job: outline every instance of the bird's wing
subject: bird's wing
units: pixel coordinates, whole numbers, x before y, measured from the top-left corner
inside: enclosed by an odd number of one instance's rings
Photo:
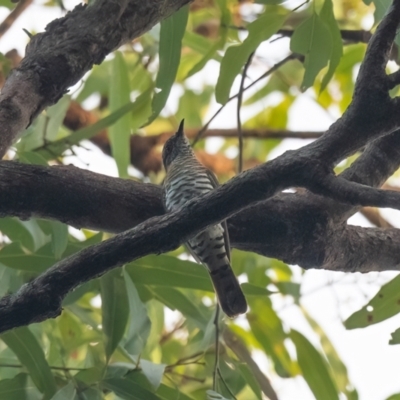
[[[230,262],[231,257],[230,250],[231,250],[230,245],[229,233],[227,228],[227,224],[226,220],[225,220],[221,222],[224,232],[224,237],[225,249],[227,256]],[[216,177],[213,172],[207,169],[206,170],[207,176],[208,176],[214,189],[218,187],[219,183]]]

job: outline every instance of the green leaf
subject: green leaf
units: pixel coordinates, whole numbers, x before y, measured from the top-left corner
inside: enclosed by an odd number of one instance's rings
[[[376,295],[361,309],[352,314],[344,323],[345,327],[349,329],[361,328],[372,325],[387,319],[399,313],[400,311],[400,274],[394,278],[394,279],[382,286]]]
[[[258,286],[246,282],[241,284],[243,291],[246,296],[268,296],[274,293],[264,287]]]
[[[192,262],[180,260],[175,257],[162,255],[163,256],[148,256],[140,259],[127,265],[126,269],[135,284],[145,284],[149,285],[162,286],[186,288],[202,290],[214,292],[208,273],[204,267]]]
[[[253,374],[249,368],[246,364],[240,364],[239,367],[241,373],[244,379],[251,389],[255,395],[258,400],[262,400],[262,396],[261,389],[256,379]]]
[[[118,396],[125,400],[161,400],[158,396],[129,379],[115,378],[111,379],[103,380],[102,384],[105,388],[110,390],[114,392]]]
[[[28,374],[21,373],[10,379],[5,379],[0,381],[0,399],[11,400],[28,400],[28,396],[27,396],[29,389],[27,386],[27,380]]]
[[[207,396],[207,400],[229,400],[220,394],[212,390],[207,390],[206,392]]]
[[[222,60],[218,79],[216,87],[216,99],[218,103],[225,104],[228,100],[231,88],[235,78],[238,75],[252,53],[256,50],[260,43],[268,39],[277,32],[282,25],[286,17],[285,15],[281,15],[277,12],[272,12],[269,10],[256,20],[248,25],[248,35],[242,44],[236,46],[232,46],[228,48]]]
[[[62,139],[55,141],[50,144],[48,144],[46,148],[40,148],[35,151],[46,159],[51,159],[58,155],[62,154],[62,153],[73,145],[77,144],[83,140],[89,139],[97,134],[97,133],[115,123],[124,115],[129,112],[134,113],[141,110],[148,101],[152,91],[153,90],[149,89],[137,97],[134,102],[126,104],[106,117],[94,124],[81,129]]]
[[[171,88],[175,80],[179,65],[181,54],[182,41],[185,31],[188,18],[189,6],[184,6],[161,23],[159,50],[159,71],[156,80],[156,87],[158,90],[153,97],[152,108],[152,114],[147,124],[151,122],[157,117],[164,107],[168,99]]]
[[[392,337],[390,341],[389,340],[389,344],[393,345],[396,344],[400,344],[400,328],[399,328],[395,330],[395,331],[391,333],[391,337]]]
[[[193,400],[193,398],[189,397],[185,394],[178,390],[178,388],[172,388],[166,385],[163,384],[162,383],[157,391],[157,395],[159,395],[162,399],[169,400],[173,399],[174,400]]]
[[[161,382],[165,369],[166,365],[164,364],[158,364],[151,362],[150,361],[141,359],[140,362],[140,366],[142,370],[142,372],[146,377],[154,390],[157,390]]]
[[[20,220],[16,218],[7,217],[5,218],[0,218],[0,231],[5,235],[9,237],[12,242],[19,242],[26,248],[34,252],[34,239],[29,230],[22,224]]]
[[[206,318],[200,310],[190,299],[177,289],[165,287],[158,287],[154,289],[155,298],[160,301],[168,307],[173,310],[177,309],[186,317],[192,318],[202,326],[205,326],[208,322]]]
[[[320,91],[323,91],[331,79],[336,69],[340,62],[341,58],[343,54],[343,44],[339,27],[335,18],[333,10],[333,5],[332,0],[325,0],[322,8],[320,14],[320,18],[326,25],[329,29],[332,37],[332,50],[329,63],[329,68],[322,81]]]
[[[68,243],[68,227],[66,224],[56,221],[48,221],[51,225],[52,229],[52,246],[55,258],[60,260],[62,256],[67,247]]]
[[[53,396],[51,400],[74,400],[77,394],[76,389],[73,384],[74,383],[70,382],[62,388]]]
[[[27,327],[22,327],[3,333],[0,337],[9,348],[15,353],[19,360],[29,372],[30,376],[37,387],[44,394],[46,399],[49,399],[56,392],[57,388],[52,374],[41,347],[32,333]]]
[[[130,163],[130,118],[128,114],[124,114],[117,122],[110,126],[109,131],[109,135],[112,151],[112,155],[116,161],[120,177],[126,178],[128,175],[127,169]],[[117,51],[111,65],[111,75],[109,100],[110,104],[110,111],[114,112],[124,105],[130,103],[130,86],[127,66],[124,57],[121,52]]]
[[[352,387],[352,386],[349,380],[348,375],[347,369],[345,365],[340,358],[336,350],[324,331],[320,326],[308,313],[305,309],[301,307],[302,311],[310,325],[320,338],[321,345],[324,352],[331,367],[332,376],[335,382],[338,389],[345,394],[348,399],[359,398],[355,389],[348,389]]]
[[[48,108],[45,115],[46,120],[45,133],[45,140],[52,141],[56,139],[58,135],[60,127],[61,127],[65,116],[68,109],[71,101],[71,97],[69,95],[65,95],[54,105]]]
[[[396,394],[394,394],[388,397],[386,400],[400,400],[400,393]]]
[[[104,334],[106,335],[105,348],[107,360],[109,360],[114,351],[123,337],[127,323],[129,312],[128,299],[125,287],[125,283],[121,277],[121,271],[119,270],[114,270],[104,275],[100,279],[102,306],[102,325]]]
[[[127,340],[124,347],[131,355],[139,355],[143,349],[145,345],[149,335],[151,327],[151,322],[148,316],[146,307],[144,306],[139,297],[137,290],[125,268],[124,267],[123,274],[128,298],[130,321],[128,328]]]
[[[337,389],[330,374],[327,363],[321,355],[309,341],[300,332],[293,330],[289,333],[291,338],[296,347],[297,356],[298,362],[303,374],[303,376],[317,400],[339,400],[339,395]]]
[[[24,252],[19,243],[15,242],[2,248],[0,251],[0,263],[10,268],[35,273],[40,273],[53,265],[55,261],[54,256],[52,255],[48,246],[43,247],[36,253],[28,254]]]
[[[332,36],[329,29],[319,16],[315,13],[296,28],[291,39],[290,46],[291,51],[305,55],[304,67],[305,71],[301,88],[303,91],[312,86],[317,75],[322,68],[326,66],[330,58],[332,51]]]
[[[26,151],[24,152],[18,152],[18,160],[23,163],[37,165],[48,166],[48,164],[45,158],[44,158],[39,154],[34,152]]]
[[[282,322],[273,309],[269,297],[256,297],[250,296],[248,300],[251,310],[246,316],[254,336],[267,354],[271,356],[274,361],[276,370],[279,375],[283,377],[294,376],[298,374],[298,366],[292,361],[284,343],[287,337],[282,325]]]

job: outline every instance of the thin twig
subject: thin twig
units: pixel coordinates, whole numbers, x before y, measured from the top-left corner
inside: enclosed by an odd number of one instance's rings
[[[238,159],[238,173],[241,173],[243,169],[243,139],[242,126],[240,114],[242,103],[244,87],[244,83],[247,75],[247,71],[251,63],[252,59],[254,55],[253,51],[249,56],[244,66],[243,70],[239,89],[238,93],[237,108],[237,122],[239,150]]]
[[[50,369],[66,371],[83,371],[88,370],[85,368],[76,368],[70,367],[72,368],[66,367],[52,366],[48,366],[50,367]],[[18,364],[0,364],[0,368],[22,368],[25,366]]]
[[[277,63],[253,82],[243,89],[243,92],[249,89],[261,80],[269,76],[287,62],[291,60],[300,57],[296,54],[292,53],[279,62]],[[203,134],[208,128],[211,123],[224,108],[230,101],[238,97],[238,93],[229,98],[227,102],[219,108],[203,127],[199,130],[192,143],[192,147],[200,140]]]
[[[215,358],[213,374],[213,391],[217,391],[218,370],[219,368],[219,319],[220,307],[219,303],[217,303],[216,308],[214,321],[215,329]]]
[[[237,400],[236,396],[234,394],[227,384],[224,378],[223,377],[221,372],[219,368],[218,369],[218,374],[220,378],[230,395],[232,396],[234,400]]]
[[[22,13],[33,1],[34,0],[20,0],[16,6],[8,15],[3,21],[0,25],[0,38],[6,33],[15,21]]]

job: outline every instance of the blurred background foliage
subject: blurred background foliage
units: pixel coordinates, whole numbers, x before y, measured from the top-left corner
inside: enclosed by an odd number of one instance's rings
[[[113,157],[120,177],[161,184],[164,176],[160,156],[163,144],[184,117],[190,140],[199,139],[194,149],[200,160],[224,181],[237,174],[237,149],[236,108],[226,120],[225,129],[215,129],[209,124],[220,108],[234,103],[241,88],[241,72],[248,63],[241,110],[244,150],[242,155],[245,169],[265,162],[276,147],[291,138],[310,139],[318,137],[320,133],[288,130],[289,114],[297,98],[306,95],[329,115],[340,116],[351,101],[356,73],[363,58],[370,33],[364,26],[376,27],[390,1],[318,0],[301,3],[272,0],[245,1],[229,0],[196,0],[146,34],[121,48],[87,74],[80,84],[35,120],[7,156],[24,163],[50,165],[74,162],[85,166],[87,153],[97,146],[105,155],[95,152],[95,157]],[[349,379],[346,367],[323,330],[302,305],[302,275],[297,267],[251,253],[233,250],[232,265],[241,282],[249,304],[249,312],[235,320],[219,317],[220,345],[215,345],[215,297],[207,272],[190,260],[183,247],[170,254],[145,257],[84,285],[68,295],[63,304],[64,312],[56,319],[13,330],[0,336],[0,399],[106,400],[119,399],[253,399],[274,398],[273,388],[275,376],[287,380],[302,376],[316,399],[358,399],[358,394]],[[33,219],[25,221],[3,217],[0,221],[1,240],[0,261],[0,296],[13,292],[61,259],[108,237],[107,233],[75,230],[59,222]],[[363,328],[398,314],[398,277],[382,287],[377,295],[344,322],[348,329]],[[315,335],[313,341],[283,321],[276,309],[276,302],[295,306]],[[12,67],[18,65],[21,55],[11,50],[0,57],[1,84]],[[382,224],[383,218],[371,208],[363,214],[376,224]],[[60,1],[48,1],[44,7],[64,8]],[[398,50],[395,46],[389,68],[398,62]],[[400,343],[400,332],[392,334],[391,344]],[[12,9],[14,5],[7,0],[1,0],[0,6]],[[339,172],[353,161],[353,157],[337,167]],[[216,348],[218,350],[219,370],[215,371]],[[214,391],[210,390],[216,372],[217,384]],[[267,50],[274,45],[274,56]]]

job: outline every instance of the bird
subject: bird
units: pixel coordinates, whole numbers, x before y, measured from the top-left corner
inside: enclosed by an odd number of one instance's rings
[[[163,164],[166,171],[163,188],[163,202],[165,210],[169,212],[182,208],[186,202],[198,196],[211,191],[219,185],[218,181],[214,174],[198,161],[184,133],[184,120],[182,120],[176,133],[166,141],[162,153]],[[231,267],[230,260],[230,250],[229,235],[226,220],[201,232],[186,242],[187,249],[196,261],[204,265],[208,270],[221,308],[228,317],[233,318],[247,311],[247,303],[239,283]]]

